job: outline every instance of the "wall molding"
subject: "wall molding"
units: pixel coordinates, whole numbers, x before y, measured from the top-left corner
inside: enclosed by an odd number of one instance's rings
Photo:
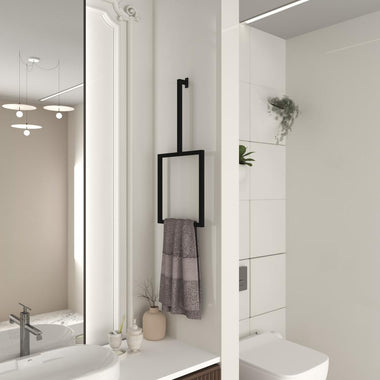
[[[120,21],[139,21],[139,18],[137,14],[136,8],[133,7],[133,5],[129,4],[129,0],[113,0],[112,4],[114,9],[117,14]]]
[[[96,267],[105,263],[109,267],[113,267],[112,280],[105,276],[103,282],[107,280],[107,284],[103,284],[100,277],[98,285],[93,281],[86,281],[86,293],[95,294],[94,287],[99,288],[103,286],[108,290],[101,295],[111,301],[113,305],[112,318],[104,319],[99,322],[92,320],[91,325],[95,336],[86,340],[101,342],[103,338],[98,331],[119,327],[120,321],[127,308],[127,259],[129,255],[127,243],[127,199],[129,195],[127,191],[127,185],[130,181],[129,179],[127,147],[128,122],[127,117],[128,99],[127,95],[128,85],[127,75],[128,37],[128,24],[116,11],[114,3],[123,3],[123,1],[87,0],[86,5],[87,14],[97,15],[102,21],[104,33],[109,29],[112,43],[112,91],[112,97],[105,95],[102,100],[102,89],[93,84],[96,78],[86,78],[87,85],[91,86],[91,92],[99,88],[99,92],[95,97],[112,110],[112,115],[107,123],[113,140],[112,155],[109,156],[107,165],[112,168],[113,174],[112,188],[113,220],[113,240],[107,242],[107,251],[95,255],[91,267]],[[86,306],[90,311],[96,309],[94,303],[99,306],[101,299],[92,300],[86,297]],[[91,318],[91,313],[86,313],[86,317]],[[98,33],[102,33],[101,26]],[[86,66],[90,64],[88,59]],[[109,281],[114,283],[110,286]]]

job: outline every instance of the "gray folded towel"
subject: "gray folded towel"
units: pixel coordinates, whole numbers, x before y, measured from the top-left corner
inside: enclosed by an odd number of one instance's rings
[[[164,311],[168,311],[174,314],[183,314],[190,319],[201,319],[200,302],[200,288],[198,250],[197,243],[196,230],[194,221],[179,219],[166,219],[164,222],[164,237],[161,274],[159,300],[162,303]]]

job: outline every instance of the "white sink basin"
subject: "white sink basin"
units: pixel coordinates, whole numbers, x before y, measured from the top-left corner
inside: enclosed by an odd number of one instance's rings
[[[97,380],[119,380],[120,372],[119,358],[109,349],[104,347],[92,345],[74,345],[76,346],[65,347],[33,355],[0,363],[0,380],[67,380],[74,379]]]
[[[62,325],[48,324],[34,325],[43,332],[42,339],[43,340],[37,341],[34,335],[30,334],[30,350],[31,354],[50,350],[75,344],[75,338],[73,330],[68,327]],[[11,359],[18,358],[20,353],[20,329],[17,325],[17,328],[12,329],[0,332],[0,362]]]

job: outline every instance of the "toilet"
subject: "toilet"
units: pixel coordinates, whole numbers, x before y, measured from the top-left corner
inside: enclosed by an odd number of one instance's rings
[[[329,360],[328,356],[322,353],[295,343],[286,340],[282,338],[281,334],[272,332],[268,332],[257,335],[251,336],[240,341],[240,380],[326,380],[328,372]]]

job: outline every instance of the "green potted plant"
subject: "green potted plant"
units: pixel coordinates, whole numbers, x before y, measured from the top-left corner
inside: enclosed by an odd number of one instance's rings
[[[267,99],[268,103],[268,112],[275,115],[275,119],[280,121],[277,133],[275,137],[277,145],[285,138],[292,129],[292,126],[295,120],[299,115],[299,108],[297,104],[290,98],[286,94],[280,98],[278,97],[270,97]]]
[[[243,145],[239,145],[239,171],[239,175],[240,181],[244,180],[244,177],[245,179],[247,173],[246,168],[247,166],[251,167],[252,166],[252,162],[256,161],[255,160],[249,156],[255,152],[247,152],[247,147]]]

